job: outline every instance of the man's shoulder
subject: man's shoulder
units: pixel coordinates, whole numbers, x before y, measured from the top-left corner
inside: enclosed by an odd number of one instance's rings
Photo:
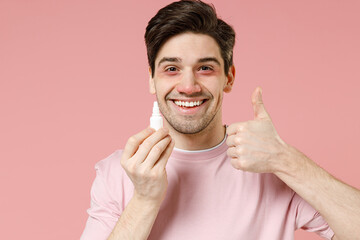
[[[95,169],[98,175],[99,174],[105,176],[110,176],[115,173],[116,174],[123,171],[120,161],[123,150],[119,149],[118,149],[108,156],[99,161],[95,164]]]

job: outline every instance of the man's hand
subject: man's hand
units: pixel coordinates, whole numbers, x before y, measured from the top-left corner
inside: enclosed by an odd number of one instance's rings
[[[134,185],[134,194],[126,206],[113,230],[107,240],[130,239],[147,239],[157,216],[163,200],[165,196],[168,183],[166,172],[166,164],[174,146],[174,142],[171,138],[167,129],[162,128],[155,132],[154,129],[148,128],[129,138],[122,154],[121,160],[121,164]]]
[[[231,158],[231,164],[237,169],[254,172],[265,173],[274,173],[278,177],[320,213],[337,236],[332,239],[359,239],[360,233],[360,194],[359,190],[336,179],[295,148],[285,143],[278,135],[273,125],[272,121],[263,104],[262,100],[261,89],[257,88],[252,95],[252,102],[255,116],[254,120],[246,122],[241,122],[230,125],[227,129],[228,138],[227,143],[229,147],[228,154]]]
[[[157,204],[160,204],[164,198],[168,184],[166,170],[166,164],[174,146],[174,142],[170,136],[168,130],[163,128],[155,132],[152,128],[148,128],[129,138],[123,152],[121,159],[121,164],[134,185],[134,197],[140,200]]]
[[[263,173],[274,173],[280,169],[282,156],[287,152],[289,147],[279,136],[274,127],[271,119],[264,106],[262,99],[262,91],[260,87],[255,89],[252,95],[252,101],[254,112],[254,120],[244,122],[240,122],[232,124],[226,130],[228,137],[226,142],[229,147],[228,152],[228,156],[231,157],[231,163],[233,167],[240,170]]]

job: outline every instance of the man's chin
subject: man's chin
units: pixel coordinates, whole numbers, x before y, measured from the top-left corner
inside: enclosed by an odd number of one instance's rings
[[[199,120],[190,121],[188,120],[183,120],[185,121],[174,123],[169,123],[173,129],[182,134],[187,134],[191,135],[192,134],[196,134],[204,130],[208,125],[209,124],[199,124]]]

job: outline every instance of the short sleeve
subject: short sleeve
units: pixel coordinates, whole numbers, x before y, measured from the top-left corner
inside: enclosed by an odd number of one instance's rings
[[[319,212],[318,212],[309,204],[299,196],[295,194],[298,199],[299,203],[297,206],[296,219],[296,229],[302,229],[309,232],[313,232],[325,239],[332,240],[330,239],[334,236],[334,232],[331,229],[327,223],[320,214]]]
[[[111,179],[111,160],[110,158],[114,156],[112,155],[106,159],[99,162],[95,165],[96,176],[91,188],[91,196],[90,207],[87,211],[89,216],[87,220],[85,228],[82,235],[80,239],[83,240],[103,240],[107,239],[110,234],[115,226],[120,216],[121,212],[120,208],[121,204],[113,195],[109,181],[113,181],[116,179]]]

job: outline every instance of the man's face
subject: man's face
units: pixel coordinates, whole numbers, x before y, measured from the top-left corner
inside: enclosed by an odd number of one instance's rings
[[[215,40],[208,35],[191,33],[184,33],[175,36],[166,41],[159,51],[155,61],[155,68],[154,77],[150,79],[150,92],[157,95],[160,110],[165,118],[172,128],[181,133],[188,134],[192,134],[200,132],[205,129],[211,124],[222,124],[221,115],[221,105],[224,91],[228,93],[231,89],[234,77],[234,69],[232,66],[228,74],[224,74],[224,64],[219,47]]]

